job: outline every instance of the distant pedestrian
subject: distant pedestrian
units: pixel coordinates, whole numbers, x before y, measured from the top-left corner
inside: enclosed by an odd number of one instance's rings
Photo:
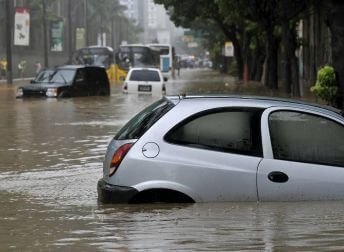
[[[25,60],[21,60],[19,64],[18,65],[18,69],[19,77],[22,78],[23,78],[26,67],[26,62]]]
[[[179,78],[180,75],[180,70],[181,64],[180,63],[180,59],[177,59],[176,64],[177,74]]]
[[[40,62],[38,60],[35,64],[36,70],[35,69],[36,75],[40,72],[42,67]]]
[[[3,57],[0,61],[0,69],[1,79],[6,79],[7,75],[7,60],[4,58]]]

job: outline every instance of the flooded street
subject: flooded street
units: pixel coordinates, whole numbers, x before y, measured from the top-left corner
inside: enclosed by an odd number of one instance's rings
[[[344,247],[344,202],[251,203],[215,203],[199,204],[103,205],[98,203],[96,187],[98,179],[102,176],[102,163],[107,144],[124,123],[143,108],[160,98],[155,96],[122,95],[121,85],[112,85],[112,93],[110,97],[93,97],[62,99],[15,99],[15,87],[0,84],[0,228],[0,251],[103,251],[166,251],[170,250],[193,251],[226,251],[230,250],[245,251],[342,251]],[[188,93],[245,93],[262,95],[267,93],[259,84],[250,84],[244,89],[232,79],[207,70],[182,70],[182,76],[174,81],[169,81],[166,87],[168,95]]]

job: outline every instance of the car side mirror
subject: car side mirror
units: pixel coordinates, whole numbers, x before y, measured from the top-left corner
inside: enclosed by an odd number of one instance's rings
[[[168,81],[168,77],[165,77],[163,78],[166,83]]]
[[[34,84],[35,82],[35,80],[33,79],[29,81],[31,82],[29,83]]]

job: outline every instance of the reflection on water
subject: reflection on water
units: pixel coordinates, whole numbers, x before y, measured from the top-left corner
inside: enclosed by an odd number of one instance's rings
[[[150,96],[122,95],[120,86],[112,85],[112,97],[90,97],[60,100],[18,100],[14,99],[15,89],[11,87],[0,88],[1,107],[0,138],[0,233],[1,251],[56,251],[62,249],[84,251],[130,251],[134,250],[149,251],[181,250],[186,251],[262,250],[267,251],[282,250],[305,251],[342,250],[344,243],[343,213],[344,202],[272,203],[227,203],[163,205],[101,205],[97,203],[96,182],[102,175],[102,162],[108,142],[125,122],[144,107],[159,98]],[[234,93],[243,91],[242,85],[238,85],[231,79],[210,72],[182,71],[183,78],[167,85],[167,94],[194,93]],[[246,89],[248,93],[255,89]]]

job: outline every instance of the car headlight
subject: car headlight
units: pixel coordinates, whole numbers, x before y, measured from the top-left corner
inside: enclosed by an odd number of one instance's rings
[[[46,96],[49,97],[57,97],[57,88],[48,88],[46,92]]]
[[[22,97],[23,95],[23,89],[22,88],[18,88],[16,93],[16,97]]]

